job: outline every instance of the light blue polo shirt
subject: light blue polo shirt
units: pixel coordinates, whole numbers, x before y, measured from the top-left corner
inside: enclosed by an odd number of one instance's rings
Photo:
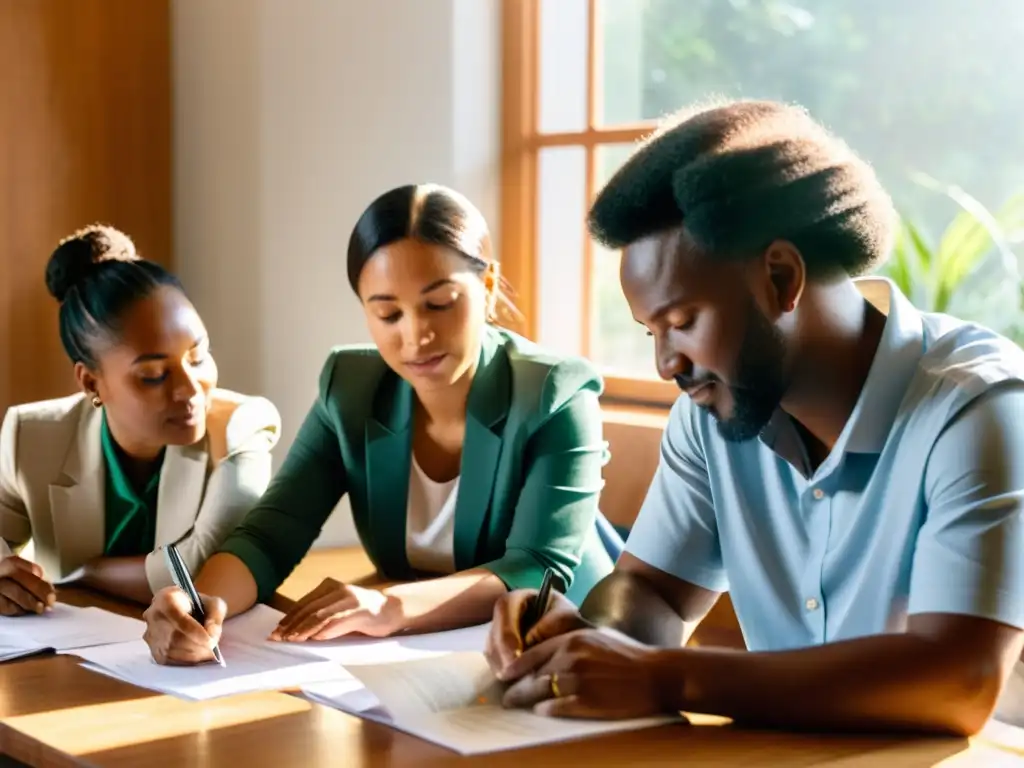
[[[854,411],[827,459],[813,472],[791,419],[779,410],[757,440],[731,444],[720,438],[713,417],[682,396],[673,407],[663,439],[659,468],[625,548],[652,566],[712,591],[728,590],[749,650],[782,650],[905,629],[907,614],[941,612],[985,617],[1024,629],[1024,351],[991,331],[944,316],[918,312],[888,280],[889,311],[880,345]]]

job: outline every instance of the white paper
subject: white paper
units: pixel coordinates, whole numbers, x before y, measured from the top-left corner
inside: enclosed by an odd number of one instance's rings
[[[275,646],[288,648],[347,666],[388,663],[438,657],[455,652],[484,650],[490,623],[441,632],[402,635],[385,638],[370,638],[363,636],[346,636],[326,641],[307,641],[299,643],[271,641]],[[242,633],[251,640],[266,639],[284,616],[282,612],[261,604],[254,607],[244,615],[231,620],[237,622],[235,631]]]
[[[281,690],[319,681],[345,679],[350,677],[341,666],[266,640],[250,631],[254,619],[246,613],[226,621],[219,646],[225,662],[224,668],[214,662],[193,666],[160,665],[153,660],[148,646],[141,640],[80,650],[76,654],[85,660],[87,668],[145,688],[191,700],[201,700],[260,690]]]
[[[309,700],[352,713],[362,714],[381,707],[379,700],[361,681],[354,677],[349,678],[315,683],[302,687],[302,694]]]
[[[1024,728],[993,718],[988,720],[978,735],[980,739],[989,741],[1002,747],[1024,752]]]
[[[54,587],[68,584],[81,580],[85,574],[85,570],[84,566],[71,572],[65,576],[53,582]]]
[[[353,667],[351,671],[377,698],[394,720],[412,719],[422,715],[477,706],[485,703],[499,705],[505,688],[493,675],[483,654],[468,652],[451,654],[435,659],[396,663]]]
[[[12,642],[4,639],[0,639],[0,662],[26,657],[49,649],[45,646],[34,645],[30,641],[20,642]]]
[[[304,693],[314,700],[365,718],[384,722],[398,729],[466,755],[513,749],[653,726],[682,721],[679,716],[664,716],[631,720],[601,721],[542,717],[527,710],[507,709],[500,704],[503,687],[490,673],[485,657],[479,653],[454,653],[442,657],[390,664],[353,666],[350,670],[365,686],[376,702],[349,683],[334,686],[333,696],[328,685],[304,686]]]
[[[145,624],[138,620],[118,615],[96,607],[82,608],[58,603],[42,614],[29,614],[12,617],[0,617],[0,643],[34,647],[38,650],[53,649],[60,652],[112,643],[120,643],[141,638],[145,630]]]
[[[211,663],[192,666],[159,665],[153,660],[148,646],[142,641],[86,649],[78,654],[87,662],[84,666],[138,686],[190,700],[201,700],[261,690],[280,690],[344,675],[344,671],[334,663],[313,660],[305,656],[233,641],[225,638],[220,645],[227,666]]]

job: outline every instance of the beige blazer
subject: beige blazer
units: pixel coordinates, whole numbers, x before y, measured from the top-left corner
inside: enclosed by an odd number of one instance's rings
[[[105,469],[100,436],[102,414],[83,394],[12,407],[7,412],[0,429],[0,542],[40,564],[50,582],[63,579],[90,560],[103,554],[105,538]],[[175,542],[190,571],[194,574],[242,519],[268,486],[272,471],[270,451],[279,439],[280,417],[275,405],[261,397],[249,397],[225,390],[213,390],[206,438],[188,447],[167,447],[159,481],[155,547]],[[153,551],[145,559],[146,576],[154,592],[172,583],[161,552]]]

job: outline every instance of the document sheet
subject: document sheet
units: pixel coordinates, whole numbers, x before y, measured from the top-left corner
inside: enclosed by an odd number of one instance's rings
[[[84,666],[94,671],[146,688],[189,700],[201,700],[260,690],[279,690],[299,687],[306,683],[350,677],[340,665],[266,639],[268,633],[253,633],[254,618],[247,612],[226,621],[219,646],[226,664],[222,668],[216,661],[192,666],[160,665],[153,661],[149,648],[141,639],[127,643],[84,649],[77,652],[85,661]],[[257,606],[253,612],[266,606]]]
[[[504,687],[493,677],[482,652],[458,652],[438,657],[395,663],[351,666],[348,671],[365,687],[360,690],[353,681],[303,686],[303,692],[311,699],[356,715],[388,724],[398,729],[466,755],[520,748],[683,721],[678,715],[618,721],[599,721],[542,717],[527,710],[507,709],[500,705]]]
[[[460,651],[483,651],[490,627],[490,623],[448,631],[431,633],[400,635],[387,638],[371,638],[363,636],[343,636],[334,640],[297,643],[279,642],[276,646],[290,648],[346,666],[387,663],[437,657]],[[284,614],[265,605],[258,605],[244,615],[237,618],[238,628],[252,638],[266,638],[277,625]]]
[[[0,617],[0,661],[51,649],[60,652],[68,652],[90,647],[113,643],[121,643],[141,638],[146,627],[143,622],[94,607],[83,608],[57,603],[42,615],[30,614],[12,617]]]

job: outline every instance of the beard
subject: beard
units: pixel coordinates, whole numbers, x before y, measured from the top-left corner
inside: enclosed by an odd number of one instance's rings
[[[748,311],[747,327],[737,358],[736,372],[728,385],[717,376],[709,375],[703,380],[715,382],[715,386],[728,388],[733,403],[731,413],[726,416],[711,408],[720,436],[728,442],[744,442],[758,437],[778,409],[787,386],[784,365],[786,354],[786,343],[780,332],[751,301]],[[677,384],[684,389],[693,386],[693,381],[676,376]]]

